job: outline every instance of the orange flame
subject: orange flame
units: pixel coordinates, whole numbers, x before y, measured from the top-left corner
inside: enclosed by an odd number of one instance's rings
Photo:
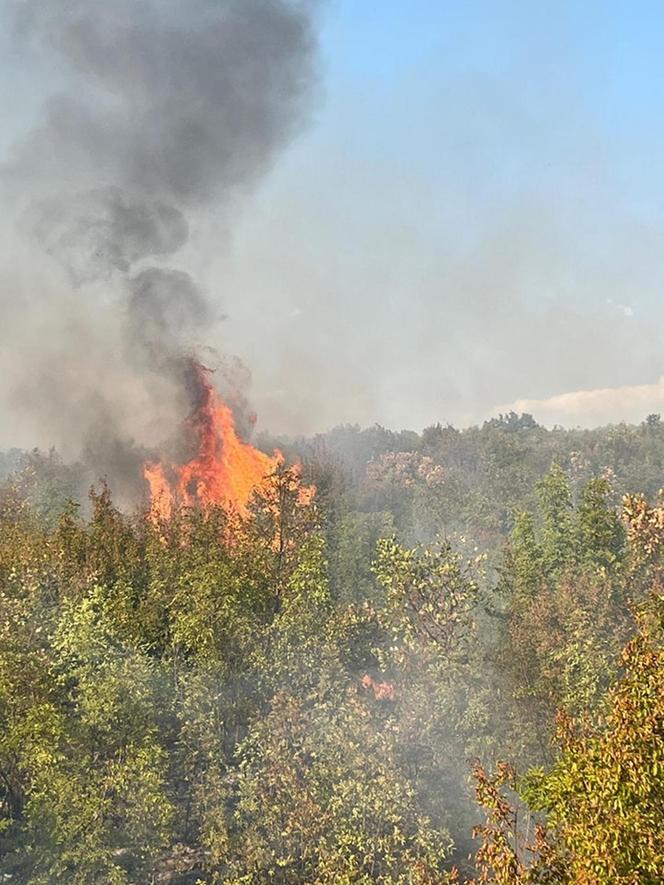
[[[153,512],[160,518],[169,519],[176,505],[191,506],[197,504],[201,506],[221,505],[233,509],[243,516],[248,516],[248,505],[252,496],[283,463],[283,456],[277,451],[270,457],[239,438],[231,408],[219,397],[209,380],[210,371],[196,362],[194,366],[201,395],[201,402],[187,422],[198,437],[198,455],[184,465],[165,465],[161,463],[145,464],[144,475],[149,485]]]
[[[373,690],[376,700],[394,701],[396,696],[395,688],[394,684],[385,681],[379,682],[374,679],[371,675],[365,674],[361,681],[363,688]]]

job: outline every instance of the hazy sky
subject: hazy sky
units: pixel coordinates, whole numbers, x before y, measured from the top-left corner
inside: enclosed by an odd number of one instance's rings
[[[347,421],[419,429],[433,421],[480,422],[497,408],[523,401],[544,419],[581,423],[642,417],[662,402],[664,364],[664,6],[658,2],[424,2],[420,0],[330,0],[320,15],[321,66],[318,102],[313,122],[277,161],[254,195],[231,215],[200,214],[184,262],[193,266],[228,318],[210,333],[216,346],[243,359],[253,373],[252,399],[262,427],[284,432],[309,432]],[[4,153],[29,128],[58,75],[46,66],[23,64],[1,19],[0,149]],[[559,395],[599,389],[586,414]],[[4,440],[12,414],[6,409]]]

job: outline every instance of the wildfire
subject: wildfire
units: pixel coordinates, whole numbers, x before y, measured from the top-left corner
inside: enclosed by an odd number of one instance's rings
[[[362,678],[361,683],[364,689],[373,691],[376,700],[387,701],[394,701],[396,696],[395,687],[392,683],[384,681],[379,682],[370,675],[366,673]]]
[[[198,451],[196,457],[183,465],[153,463],[145,464],[144,475],[149,485],[153,512],[161,518],[169,519],[175,505],[199,506],[221,505],[235,510],[246,517],[250,498],[283,463],[283,456],[277,451],[270,457],[239,438],[232,410],[215,391],[210,380],[210,371],[196,362],[194,366],[196,382],[199,389],[199,403],[187,422],[197,439]]]

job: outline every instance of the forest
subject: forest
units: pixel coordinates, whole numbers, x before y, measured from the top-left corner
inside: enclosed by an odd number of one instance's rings
[[[545,429],[528,416],[511,413],[464,430],[438,424],[418,433],[346,426],[309,439],[256,441],[266,452],[278,444],[286,457],[253,495],[245,513],[223,506],[180,506],[163,517],[145,500],[130,507],[116,503],[111,485],[53,452],[6,451],[0,460],[0,879],[24,883],[474,883],[659,883],[664,869],[664,505],[664,422],[652,414],[639,425],[617,425],[591,430]]]
[[[663,8],[661,4],[306,0],[6,0],[0,3],[0,196],[0,885],[657,885],[664,882],[664,423],[662,230]]]

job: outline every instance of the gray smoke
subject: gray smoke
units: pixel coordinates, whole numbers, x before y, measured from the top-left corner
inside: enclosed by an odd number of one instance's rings
[[[5,191],[35,245],[64,269],[51,299],[42,293],[25,304],[24,326],[30,327],[30,311],[53,309],[52,340],[30,361],[13,399],[46,423],[56,443],[82,450],[94,469],[113,480],[144,456],[144,450],[175,416],[164,407],[165,396],[181,415],[188,405],[185,364],[212,324],[223,318],[217,301],[203,293],[188,272],[145,263],[168,259],[188,244],[192,222],[209,213],[229,215],[307,118],[313,98],[315,47],[311,4],[274,0],[194,0],[185,4],[167,0],[17,0],[12,6],[16,39],[22,41],[26,59],[46,58],[58,88],[45,104],[42,119],[15,149],[2,177]],[[132,401],[141,419],[131,418]],[[134,444],[134,430],[144,438]]]
[[[100,278],[110,279],[114,270],[128,274],[133,264],[144,258],[168,255],[183,247],[189,237],[189,227],[183,212],[176,206],[162,201],[136,200],[115,186],[32,202],[26,216],[34,236],[47,253],[63,263],[74,285],[78,286]]]
[[[128,356],[139,368],[143,366],[163,372],[169,370],[173,358],[181,358],[183,341],[191,341],[197,332],[202,332],[210,316],[209,306],[190,275],[182,271],[152,267],[142,271],[128,281],[129,297],[127,302]]]

